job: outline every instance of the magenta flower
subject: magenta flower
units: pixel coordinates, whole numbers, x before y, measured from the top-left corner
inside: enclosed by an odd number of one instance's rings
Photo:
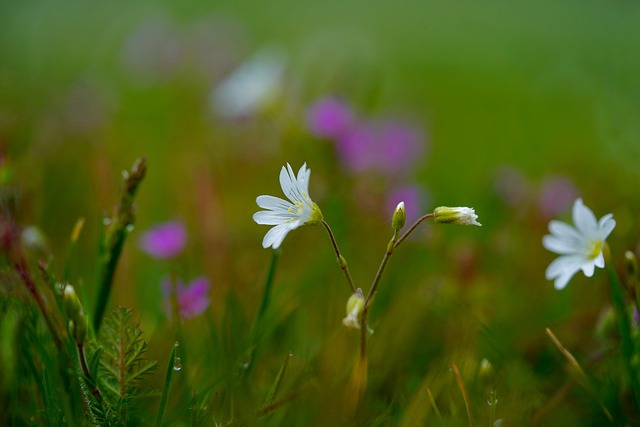
[[[311,131],[315,136],[323,138],[336,139],[340,138],[346,133],[353,123],[353,114],[351,108],[345,103],[337,98],[329,97],[321,99],[311,106],[307,113],[307,123]]]
[[[422,136],[416,128],[405,122],[397,120],[389,120],[381,124],[379,130],[377,144],[377,161],[379,169],[384,172],[391,174],[398,173],[408,173],[420,158],[424,151]]]
[[[186,242],[186,230],[184,224],[179,221],[173,221],[160,224],[144,233],[139,240],[139,247],[150,256],[161,259],[167,259],[176,256],[184,249]]]
[[[367,123],[359,124],[350,129],[348,133],[339,139],[338,138],[337,145],[338,153],[345,167],[352,172],[360,172],[370,169],[374,169],[376,165],[377,136],[375,127]]]
[[[380,123],[370,122],[364,122],[350,127],[348,132],[337,140],[337,148],[344,165],[353,172],[360,172],[366,170],[377,171],[389,175],[406,175],[411,172],[414,166],[420,159],[424,151],[423,138],[419,131],[409,124],[399,120],[388,120]]]
[[[162,282],[162,289],[167,301],[166,306],[168,315],[171,316],[172,310],[172,300],[171,295],[175,291],[175,299],[180,316],[185,319],[189,319],[201,314],[208,308],[210,301],[208,294],[210,286],[209,280],[206,277],[202,276],[193,280],[188,284],[185,285],[181,279],[177,278],[174,284],[169,277],[165,277]]]

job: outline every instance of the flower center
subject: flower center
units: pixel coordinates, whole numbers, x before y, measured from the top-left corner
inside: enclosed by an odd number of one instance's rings
[[[297,209],[295,213],[296,215],[300,215],[303,212],[304,208],[303,204],[301,202],[297,201],[293,203],[297,208]],[[293,214],[294,210],[294,206],[292,206],[288,208],[288,212]]]
[[[602,249],[602,240],[597,240],[591,242],[589,247],[586,253],[587,257],[587,258],[592,260],[594,259],[601,253]]]

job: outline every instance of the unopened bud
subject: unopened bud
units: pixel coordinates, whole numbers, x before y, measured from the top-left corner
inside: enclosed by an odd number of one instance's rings
[[[64,288],[63,293],[63,303],[64,311],[69,321],[69,331],[73,338],[77,344],[83,344],[86,337],[87,331],[86,317],[83,310],[82,305],[72,285],[67,284]]]
[[[638,280],[639,276],[639,272],[638,261],[636,255],[631,251],[627,250],[625,253],[625,269],[628,277]]]
[[[362,291],[359,287],[356,292],[349,298],[347,302],[346,309],[347,316],[343,320],[343,324],[349,328],[360,329],[360,315],[363,309],[365,304],[365,300],[362,293]]]
[[[493,374],[493,367],[491,363],[488,359],[484,358],[483,358],[480,363],[478,371],[478,376],[482,379],[486,379],[490,378]]]
[[[400,230],[404,226],[406,219],[406,210],[404,202],[400,202],[395,209],[392,218],[392,228],[395,230]]]
[[[438,223],[454,224],[459,225],[471,225],[482,226],[477,220],[478,217],[473,208],[465,207],[437,207],[434,211],[434,221]]]

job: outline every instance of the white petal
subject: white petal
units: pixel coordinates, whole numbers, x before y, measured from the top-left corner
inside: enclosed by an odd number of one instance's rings
[[[597,229],[597,221],[595,216],[591,210],[581,201],[583,200],[579,198],[574,202],[573,209],[573,220],[576,227],[578,231],[582,234],[586,233],[590,234]]]
[[[550,263],[545,272],[545,277],[550,280],[559,276],[570,273],[572,275],[580,269],[583,259],[579,257],[575,256],[560,256]]]
[[[287,201],[277,197],[266,195],[262,195],[257,197],[256,202],[259,207],[275,211],[286,211],[293,205]]]
[[[264,248],[273,247],[273,249],[277,249],[281,244],[288,232],[292,230],[289,226],[289,224],[280,224],[270,229],[266,234],[263,239],[262,244]]]
[[[599,237],[605,240],[613,230],[616,226],[616,222],[613,218],[613,214],[608,214],[601,218],[598,225],[599,227]]]
[[[308,196],[309,192],[308,189],[310,174],[310,169],[307,169],[305,162],[300,169],[298,173],[297,181],[298,183],[298,188],[301,193]]]
[[[605,266],[605,262],[604,257],[602,251],[601,251],[598,255],[593,261],[594,265],[597,267],[602,268]]]
[[[563,255],[579,253],[581,249],[581,245],[578,245],[574,242],[563,240],[553,235],[544,235],[542,241],[543,247],[552,252]]]
[[[294,191],[295,185],[295,177],[292,172],[289,164],[287,163],[286,167],[282,167],[279,178],[281,187],[283,192],[286,197],[293,201],[296,199],[292,199],[291,195]]]
[[[570,273],[568,272],[566,273],[561,275],[555,279],[554,284],[554,288],[558,290],[561,290],[565,288],[568,283],[575,273],[575,272]]]
[[[594,272],[595,266],[593,261],[589,260],[582,265],[581,268],[583,272],[586,277],[592,277]]]
[[[293,216],[295,215],[284,212],[266,211],[258,211],[253,216],[253,220],[257,223],[261,225],[278,225],[283,223],[295,217]]]
[[[553,220],[549,224],[549,231],[553,234],[560,238],[567,240],[577,241],[581,241],[582,237],[574,227],[568,224],[561,221]]]

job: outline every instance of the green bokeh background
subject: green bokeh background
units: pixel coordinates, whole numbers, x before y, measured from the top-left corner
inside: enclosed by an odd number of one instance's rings
[[[368,288],[390,235],[388,216],[379,200],[387,187],[374,174],[349,174],[343,170],[330,143],[313,138],[305,128],[304,110],[322,95],[339,94],[350,101],[360,116],[407,115],[424,127],[429,146],[412,181],[430,192],[426,210],[439,205],[474,205],[484,227],[477,229],[427,225],[392,258],[373,308],[367,424],[418,425],[423,417],[437,425],[424,394],[428,385],[449,425],[467,425],[464,405],[448,368],[455,361],[469,384],[477,420],[486,419],[486,384],[477,375],[480,360],[487,357],[495,367],[490,380],[501,396],[497,415],[508,425],[526,425],[535,420],[547,425],[598,425],[602,416],[588,394],[575,385],[545,416],[538,414],[568,380],[562,358],[543,332],[550,326],[582,363],[611,343],[593,332],[608,300],[605,275],[600,271],[589,281],[579,273],[564,292],[556,292],[543,273],[553,256],[540,246],[548,221],[537,208],[538,189],[547,176],[567,176],[598,217],[612,211],[619,224],[609,240],[617,266],[625,249],[638,252],[640,156],[640,4],[628,1],[449,2],[307,1],[80,2],[3,1],[0,5],[0,147],[20,192],[19,222],[41,228],[55,259],[64,259],[69,235],[79,216],[87,219],[72,271],[87,305],[91,305],[100,212],[110,210],[117,198],[120,172],[145,155],[150,169],[137,199],[138,220],[119,267],[111,303],[131,306],[143,323],[154,357],[164,362],[177,334],[176,324],[165,318],[159,282],[169,271],[188,278],[203,274],[212,279],[211,307],[204,316],[184,323],[181,347],[186,364],[172,401],[175,408],[208,378],[232,368],[241,354],[243,336],[259,305],[271,253],[259,246],[265,229],[251,221],[257,194],[280,194],[276,173],[286,161],[296,169],[305,161],[312,170],[310,190],[336,235],[358,285]],[[349,425],[342,392],[357,352],[357,336],[340,324],[348,294],[323,229],[304,227],[291,233],[284,243],[260,354],[254,371],[252,395],[243,400],[236,395],[236,411],[249,410],[267,392],[287,352],[294,354],[283,388],[302,395],[262,423],[277,425]],[[216,120],[208,106],[209,93],[233,67],[267,44],[279,46],[290,59],[284,97],[264,115],[239,124]],[[126,67],[123,51],[132,34],[146,24],[160,23],[182,47],[176,59],[151,72],[136,74]],[[186,253],[169,263],[151,259],[136,248],[137,232],[172,218],[183,219],[190,233]],[[530,184],[520,206],[508,207],[494,193],[496,174],[504,164],[520,170]],[[614,411],[619,408],[610,363],[596,362],[589,368]],[[196,59],[201,52],[218,66],[212,76],[202,72]],[[223,397],[213,405],[221,418],[233,418]],[[356,196],[364,185],[373,202]],[[231,386],[219,394],[242,394]],[[193,51],[199,40],[207,49]]]

